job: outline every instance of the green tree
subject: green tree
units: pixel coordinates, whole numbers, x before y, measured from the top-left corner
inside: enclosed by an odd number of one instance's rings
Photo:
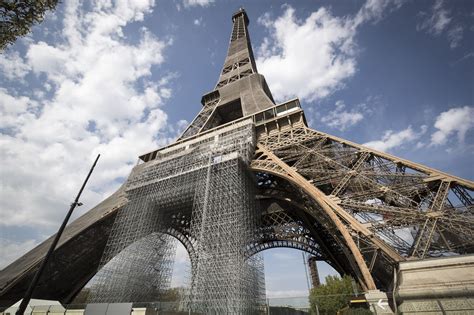
[[[33,24],[43,21],[46,11],[53,10],[56,6],[59,0],[0,0],[0,50],[4,50],[9,45],[13,43],[17,38],[28,34]]]
[[[353,295],[352,278],[346,275],[342,278],[335,276],[327,276],[324,284],[312,289],[310,295],[310,303],[313,314],[316,314],[316,305],[318,308],[320,315],[334,315],[339,310],[348,304]]]
[[[180,300],[183,289],[181,288],[170,288],[164,292],[161,298],[161,301],[172,302],[176,302]]]

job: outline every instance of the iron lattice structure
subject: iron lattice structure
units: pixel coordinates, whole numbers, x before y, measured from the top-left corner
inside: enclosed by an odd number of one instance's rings
[[[446,255],[462,255],[474,252],[473,182],[309,128],[298,98],[276,105],[262,75],[257,72],[247,27],[249,22],[245,11],[240,10],[232,16],[233,26],[227,57],[215,89],[201,98],[203,108],[175,143],[143,155],[124,186],[117,192],[71,224],[66,231],[34,297],[70,302],[87,282],[99,271],[92,287],[89,301],[157,301],[169,286],[174,248],[172,238],[178,239],[189,252],[191,263],[191,286],[186,303],[199,313],[255,313],[264,297],[263,263],[259,253],[267,248],[286,247],[299,249],[312,254],[312,260],[324,260],[342,274],[351,274],[364,289],[392,290],[393,271],[399,262]],[[51,240],[49,239],[0,272],[0,303],[6,307],[19,299]]]
[[[379,288],[389,289],[392,271],[398,262],[408,259],[420,259],[445,255],[473,253],[474,237],[474,221],[472,199],[473,183],[394,156],[307,128],[301,115],[300,120],[273,134],[268,126],[259,134],[256,155],[250,166],[254,171],[266,174],[265,189],[278,191],[279,196],[296,203],[295,207],[318,218],[319,223],[331,236],[330,247],[321,251],[323,259],[331,261],[336,270],[354,275],[366,289]],[[279,124],[272,120],[263,124]],[[299,192],[299,201],[292,197]]]

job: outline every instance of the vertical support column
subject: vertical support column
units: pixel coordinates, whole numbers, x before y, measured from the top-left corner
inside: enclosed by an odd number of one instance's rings
[[[311,280],[312,287],[315,288],[321,285],[319,275],[317,264],[317,261],[315,256],[312,256],[308,258],[308,264],[310,272]]]

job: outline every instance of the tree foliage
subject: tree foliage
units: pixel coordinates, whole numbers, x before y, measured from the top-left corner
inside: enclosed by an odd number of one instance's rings
[[[28,34],[33,24],[43,21],[45,13],[49,10],[53,10],[56,6],[59,0],[0,0],[0,50],[4,50],[9,45],[15,42],[17,38]]]
[[[327,276],[324,284],[312,289],[310,295],[310,303],[313,314],[316,314],[316,304],[320,315],[336,314],[338,310],[349,304],[348,303],[353,295],[352,278],[346,275],[342,278],[335,276]]]
[[[165,291],[162,295],[160,300],[162,301],[169,302],[177,302],[181,299],[183,294],[184,288],[169,288],[169,289]]]

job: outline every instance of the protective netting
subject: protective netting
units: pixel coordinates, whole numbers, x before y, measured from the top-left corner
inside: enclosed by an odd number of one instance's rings
[[[255,181],[248,169],[255,147],[255,135],[252,120],[246,120],[187,141],[176,144],[159,151],[153,160],[136,166],[126,184],[128,203],[117,215],[100,264],[101,270],[90,291],[89,302],[144,302],[159,301],[163,293],[169,288],[172,272],[172,264],[176,247],[171,235],[180,240],[189,252],[192,266],[191,286],[185,307],[204,313],[214,312],[232,314],[254,313],[264,302],[265,294],[262,256],[256,255],[247,260],[245,253],[246,248],[253,239],[260,215],[255,198]]]
[[[171,236],[159,233],[153,233],[148,236],[134,243],[126,248],[104,266],[96,275],[93,282],[90,286],[90,292],[88,298],[88,302],[104,302],[111,303],[149,301],[151,297],[159,299],[165,292],[164,290],[169,287],[173,265],[174,254],[176,247],[176,241]]]

